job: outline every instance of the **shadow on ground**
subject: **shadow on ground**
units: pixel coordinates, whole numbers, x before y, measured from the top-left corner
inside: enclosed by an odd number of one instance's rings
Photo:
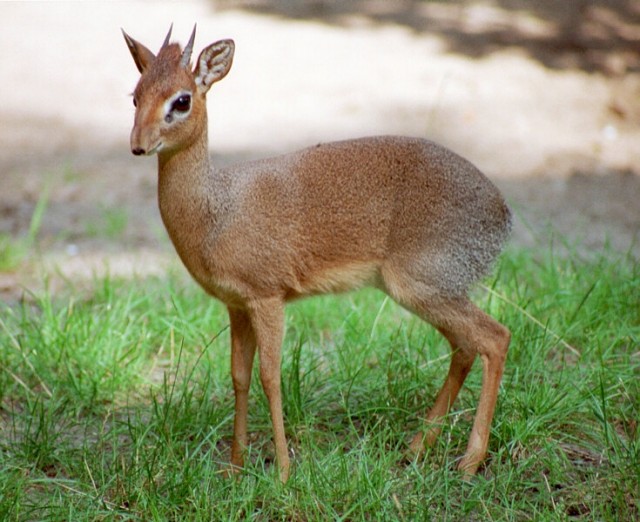
[[[455,0],[440,2],[423,0],[211,0],[217,10],[241,9],[256,13],[300,20],[309,20],[342,26],[354,23],[358,20],[376,24],[396,24],[418,32],[427,32],[440,37],[445,43],[449,52],[480,58],[498,50],[509,48],[520,49],[547,67],[557,69],[570,68],[616,75],[640,71],[640,2],[633,0],[494,0],[483,2],[471,2],[467,0]]]

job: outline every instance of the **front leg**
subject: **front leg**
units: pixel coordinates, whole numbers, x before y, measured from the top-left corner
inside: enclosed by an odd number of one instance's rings
[[[231,452],[231,471],[236,472],[243,466],[245,453],[248,443],[247,429],[248,407],[248,400],[256,343],[255,337],[249,316],[245,311],[229,308],[231,336],[231,368],[232,378],[235,395],[235,406],[234,433]]]
[[[289,475],[290,464],[284,428],[280,380],[281,372],[281,346],[283,338],[284,316],[284,302],[278,298],[271,298],[251,302],[248,309],[257,343],[260,363],[260,375],[263,388],[268,399],[272,423],[276,457],[282,482],[286,482]]]

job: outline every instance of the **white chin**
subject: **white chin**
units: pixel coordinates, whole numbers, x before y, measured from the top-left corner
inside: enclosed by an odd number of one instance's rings
[[[162,150],[163,146],[162,142],[159,142],[155,147],[149,150],[146,154],[148,156],[154,155]]]

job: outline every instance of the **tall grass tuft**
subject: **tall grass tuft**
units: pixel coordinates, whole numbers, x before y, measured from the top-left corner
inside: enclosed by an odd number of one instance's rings
[[[34,207],[29,224],[28,231],[25,236],[16,238],[4,233],[0,234],[0,271],[8,271],[13,270],[21,264],[28,252],[35,247],[37,238],[40,231],[46,210],[48,206],[52,185],[51,177],[45,183],[42,191]]]

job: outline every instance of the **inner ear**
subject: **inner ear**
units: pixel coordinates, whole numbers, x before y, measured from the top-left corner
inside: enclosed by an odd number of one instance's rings
[[[233,60],[235,45],[233,40],[228,39],[216,42],[205,48],[199,55],[194,73],[195,81],[199,91],[204,93],[208,91],[212,84],[224,78],[230,70]]]

